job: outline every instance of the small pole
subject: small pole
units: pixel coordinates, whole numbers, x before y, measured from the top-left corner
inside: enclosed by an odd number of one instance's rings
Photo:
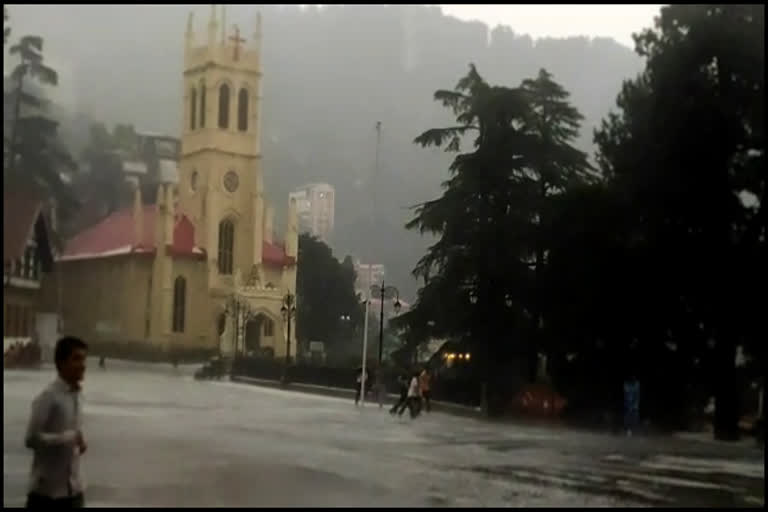
[[[360,405],[363,406],[365,402],[365,392],[366,370],[367,350],[368,328],[368,318],[370,301],[368,297],[369,293],[366,293],[365,308],[364,331],[363,341],[362,364],[360,388]]]
[[[380,325],[378,355],[378,369],[376,377],[377,383],[377,389],[379,408],[383,408],[382,374],[383,338],[384,316],[385,283],[383,279],[382,281],[380,295]]]
[[[287,329],[286,352],[282,382],[283,386],[286,386],[288,382],[288,371],[290,359],[291,335],[291,322],[293,314],[293,307],[294,299],[293,295],[289,292],[284,299],[284,318],[288,321]]]

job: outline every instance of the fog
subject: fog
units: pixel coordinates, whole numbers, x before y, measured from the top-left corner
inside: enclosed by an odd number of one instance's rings
[[[238,24],[247,39],[253,33],[255,12],[263,13],[264,93],[263,147],[265,178],[269,198],[277,205],[297,185],[320,180],[336,186],[336,224],[333,245],[337,255],[350,254],[385,264],[389,281],[398,285],[404,296],[413,299],[417,285],[410,272],[430,241],[402,227],[413,216],[408,207],[439,195],[439,185],[446,177],[450,157],[438,150],[425,150],[412,143],[414,137],[426,129],[451,121],[448,112],[431,99],[436,88],[452,88],[472,61],[489,83],[513,86],[545,67],[572,94],[573,102],[586,117],[578,145],[592,154],[592,130],[613,106],[623,79],[635,76],[644,63],[628,46],[629,34],[619,41],[592,36],[631,30],[630,25],[649,26],[653,20],[610,16],[621,8],[616,5],[586,28],[600,23],[604,30],[579,37],[534,39],[518,26],[490,28],[480,21],[466,21],[443,14],[438,6],[336,6],[318,7],[238,5],[227,8],[227,25]],[[77,156],[86,139],[88,121],[133,124],[139,130],[178,135],[180,127],[183,37],[188,11],[195,10],[197,38],[204,38],[209,6],[47,5],[9,6],[11,41],[26,33],[43,36],[45,59],[60,73],[60,84],[50,95],[65,112],[62,129]],[[450,6],[451,13],[492,23],[493,9],[498,8],[497,22],[504,23],[518,13],[523,25],[540,37],[549,26],[554,36],[572,33],[577,23],[563,24],[564,16],[539,6],[465,6]],[[381,158],[378,176],[374,182],[375,121],[382,121]],[[371,221],[372,186],[377,190],[376,212]]]

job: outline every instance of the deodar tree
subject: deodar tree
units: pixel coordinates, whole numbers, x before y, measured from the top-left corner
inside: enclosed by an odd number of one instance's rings
[[[64,217],[76,204],[67,185],[63,182],[60,172],[67,169],[71,171],[76,169],[76,164],[57,136],[58,123],[45,115],[46,100],[39,95],[32,92],[34,83],[56,86],[58,79],[57,73],[43,62],[43,39],[38,36],[24,36],[10,48],[10,55],[19,57],[19,62],[13,70],[10,77],[14,87],[10,95],[13,110],[10,122],[4,166],[4,179],[7,183],[36,188],[43,191],[43,194],[56,200]]]
[[[764,5],[677,5],[663,8],[655,26],[636,37],[637,53],[647,58],[646,70],[636,79],[626,82],[618,101],[619,112],[611,115],[596,134],[602,171],[613,178],[614,193],[625,201],[629,214],[628,231],[633,234],[633,252],[641,255],[630,270],[644,278],[643,298],[653,307],[645,317],[656,329],[647,332],[646,343],[670,343],[697,364],[708,354],[717,367],[710,384],[716,399],[715,436],[722,439],[737,438],[739,412],[736,359],[737,346],[743,346],[752,356],[762,359],[768,332],[760,319],[768,307],[763,291],[768,287],[766,276],[766,192],[764,106]]]
[[[547,225],[552,200],[589,177],[586,155],[574,149],[571,144],[578,130],[581,115],[567,102],[567,94],[544,69],[536,79],[526,80],[521,87],[492,86],[485,82],[474,66],[453,91],[443,90],[435,92],[435,99],[452,110],[457,119],[454,126],[427,130],[414,141],[423,146],[437,146],[456,153],[442,197],[417,206],[415,217],[406,227],[437,235],[438,239],[416,266],[414,274],[424,281],[415,307],[395,323],[423,337],[446,337],[462,339],[472,344],[477,368],[484,379],[502,378],[504,365],[513,360],[529,362],[527,377],[531,378],[536,354],[544,349],[541,336],[545,295],[541,292],[549,238]],[[470,150],[461,153],[463,145],[470,145]]]

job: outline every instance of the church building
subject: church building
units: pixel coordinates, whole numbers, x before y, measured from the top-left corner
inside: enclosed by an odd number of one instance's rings
[[[295,297],[298,244],[296,201],[286,199],[287,226],[281,241],[273,232],[274,210],[265,204],[261,150],[261,22],[258,16],[250,44],[235,25],[229,31],[213,5],[205,37],[196,35],[191,14],[185,37],[183,84],[183,121],[178,158],[161,160],[158,190],[152,202],[143,200],[140,186],[135,186],[133,206],[113,214],[73,237],[58,260],[54,280],[59,298],[62,332],[83,337],[97,350],[114,354],[112,348],[172,354],[216,352],[230,358],[234,352],[267,354],[282,357],[295,354],[295,344],[288,337],[295,329]]]

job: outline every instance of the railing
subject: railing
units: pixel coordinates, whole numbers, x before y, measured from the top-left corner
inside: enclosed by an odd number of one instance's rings
[[[336,388],[353,389],[356,383],[358,369],[354,367],[338,367],[320,366],[312,364],[308,361],[300,361],[290,365],[287,369],[287,381],[291,383],[315,385]],[[476,407],[480,402],[479,386],[465,380],[442,380],[433,378],[431,383],[432,399]],[[273,359],[261,357],[249,357],[239,356],[234,359],[232,370],[232,375],[238,377],[247,377],[268,380],[280,380],[285,370],[283,358]],[[382,369],[381,380],[384,384],[387,392],[397,394],[400,389],[397,378],[402,371],[389,366]],[[370,370],[370,384],[375,381],[374,370]]]

